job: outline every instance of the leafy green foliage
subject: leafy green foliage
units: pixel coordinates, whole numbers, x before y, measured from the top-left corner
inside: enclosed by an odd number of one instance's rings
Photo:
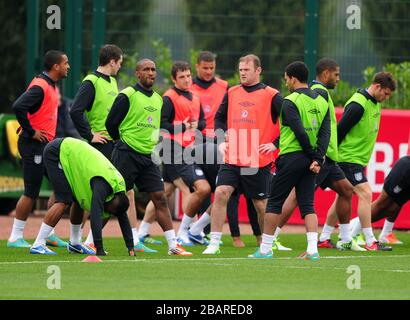
[[[390,98],[383,103],[383,108],[392,109],[410,109],[410,61],[406,61],[401,63],[396,64],[392,63],[387,64],[383,67],[383,71],[386,71],[392,73],[397,83],[397,86],[395,91]],[[375,73],[379,71],[373,67],[369,67],[364,71],[365,81],[365,85],[367,86],[370,84]]]
[[[11,112],[11,106],[13,102],[25,89],[25,62],[26,64],[25,48],[26,16],[27,8],[24,1],[24,5],[19,1],[0,1],[0,15],[2,18],[2,26],[0,29],[0,37],[2,40],[0,48],[0,55],[2,58],[2,75],[0,78],[0,85],[2,92],[0,95],[0,112]]]
[[[186,0],[188,11],[188,25],[194,39],[195,47],[216,52],[218,56],[217,60],[218,72],[226,79],[236,76],[238,58],[249,53],[253,53],[259,56],[262,62],[262,67],[269,66],[264,72],[265,81],[275,86],[279,85],[279,79],[286,65],[291,61],[303,59],[304,37],[304,1],[277,1],[255,0],[247,3],[241,0],[222,1],[206,0],[201,1],[191,0]]]
[[[410,1],[380,1],[366,0],[362,2],[363,7],[362,11],[369,26],[369,28],[375,40],[373,43],[383,63],[393,62],[394,63],[399,63],[410,59],[410,30],[409,26],[410,22],[408,13],[410,9]]]

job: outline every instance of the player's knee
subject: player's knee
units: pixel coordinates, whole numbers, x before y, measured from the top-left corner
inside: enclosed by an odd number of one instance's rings
[[[220,201],[228,201],[228,199],[230,196],[230,191],[228,187],[220,186],[216,188],[215,195],[215,201],[219,200]]]
[[[167,199],[164,193],[165,192],[154,192],[153,194],[152,192],[151,198],[156,208],[161,207],[166,207],[167,205]]]
[[[358,198],[362,201],[371,202],[372,200],[372,192],[367,190],[362,192],[361,192],[357,194]]]
[[[209,184],[206,182],[204,181],[199,184],[198,183],[198,187],[196,191],[200,197],[207,197],[211,192],[211,188]]]
[[[342,187],[339,193],[339,197],[340,196],[344,198],[352,198],[354,189],[352,185],[349,184]]]

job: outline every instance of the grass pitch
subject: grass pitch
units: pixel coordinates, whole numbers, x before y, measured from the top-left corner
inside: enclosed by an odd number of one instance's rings
[[[85,256],[69,254],[64,248],[56,248],[57,256],[30,255],[26,249],[6,249],[6,241],[0,241],[0,299],[143,299],[152,300],[175,299],[179,300],[191,299],[211,300],[228,299],[264,300],[269,299],[410,299],[410,234],[398,232],[397,236],[405,243],[394,247],[392,252],[355,252],[320,249],[321,260],[317,262],[300,260],[296,257],[306,249],[306,235],[284,235],[281,239],[283,244],[292,248],[292,252],[275,252],[273,260],[248,260],[247,255],[254,252],[256,248],[254,236],[242,236],[247,246],[240,249],[232,247],[231,237],[224,237],[221,255],[213,256],[202,256],[203,246],[196,246],[188,249],[194,253],[194,257],[183,257],[167,256],[167,245],[150,247],[160,250],[154,254],[139,254],[136,258],[128,257],[123,240],[118,238],[105,238],[105,247],[109,255],[103,258],[103,263],[82,263]],[[48,285],[58,287],[56,268],[51,266],[57,266],[61,272],[61,289],[49,289]],[[348,273],[349,267],[353,269],[353,273]]]

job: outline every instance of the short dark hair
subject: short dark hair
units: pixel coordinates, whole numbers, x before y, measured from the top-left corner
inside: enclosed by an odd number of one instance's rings
[[[339,67],[338,63],[334,60],[330,58],[323,58],[319,60],[316,65],[316,75],[320,75],[321,74],[325,71],[327,70],[334,71]]]
[[[172,67],[171,74],[173,79],[176,79],[177,73],[179,71],[185,71],[187,70],[192,71],[189,63],[184,61],[175,61]]]
[[[381,88],[388,88],[392,91],[395,91],[396,87],[396,82],[393,76],[390,72],[379,72],[375,74],[373,79],[372,82],[374,84],[380,84]]]
[[[112,44],[106,44],[100,49],[99,56],[99,66],[104,66],[108,64],[113,58],[116,63],[123,55],[123,51],[117,46]]]
[[[64,52],[56,50],[49,50],[51,51],[47,51],[44,58],[44,66],[46,71],[50,71],[55,64],[60,64],[64,55],[66,55]]]
[[[309,71],[307,66],[304,62],[300,61],[296,61],[291,63],[286,67],[285,71],[288,76],[297,78],[301,83],[307,83],[309,74]]]
[[[216,59],[216,55],[213,53],[209,51],[201,51],[198,56],[197,61],[198,65],[201,61],[210,62],[214,62]]]
[[[259,57],[254,54],[249,54],[242,57],[240,57],[239,62],[245,62],[252,61],[254,65],[255,69],[259,67],[261,67],[261,62]]]

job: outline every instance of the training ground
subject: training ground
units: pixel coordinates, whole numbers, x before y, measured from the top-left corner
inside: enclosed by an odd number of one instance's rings
[[[55,256],[29,255],[28,249],[6,249],[6,240],[11,229],[12,217],[0,217],[0,299],[146,299],[161,300],[165,299],[196,300],[248,299],[253,300],[278,299],[410,299],[410,232],[397,232],[397,235],[405,244],[393,246],[393,252],[355,252],[320,249],[321,260],[317,262],[305,261],[296,257],[306,249],[306,240],[303,227],[285,227],[280,241],[294,250],[289,252],[275,252],[273,260],[248,260],[247,255],[255,251],[256,243],[248,225],[241,225],[242,238],[246,244],[245,248],[234,248],[226,227],[220,256],[202,256],[203,246],[195,246],[188,249],[194,253],[194,257],[176,257],[167,255],[167,246],[150,246],[160,252],[152,254],[139,253],[136,257],[128,257],[116,220],[111,220],[104,234],[105,249],[109,252],[108,256],[102,258],[103,263],[89,263],[81,262],[86,256],[69,254],[63,247],[54,250],[59,254]],[[34,239],[43,219],[30,217],[25,233],[26,239]],[[55,230],[66,240],[69,232],[68,220],[62,219]],[[157,239],[164,240],[157,225],[153,231]],[[61,277],[56,280],[56,267],[49,266],[57,266]],[[337,241],[337,236],[333,234],[333,239]]]

